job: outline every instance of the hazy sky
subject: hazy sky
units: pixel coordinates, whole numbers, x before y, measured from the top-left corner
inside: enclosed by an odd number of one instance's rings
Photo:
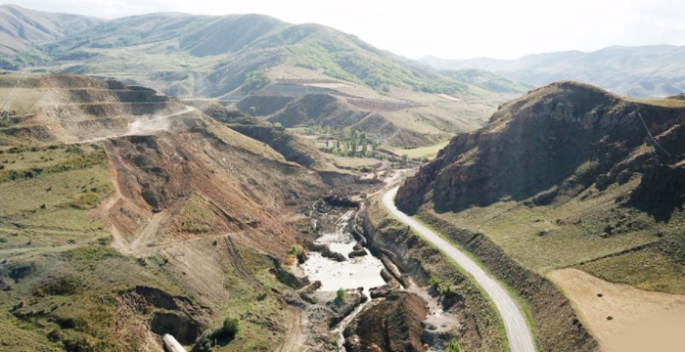
[[[567,50],[590,51],[613,45],[638,45],[661,44],[685,45],[685,0],[470,0],[441,0],[401,1],[351,0],[337,1],[315,0],[69,0],[0,0],[0,4],[11,3],[35,10],[74,13],[109,18],[163,11],[173,11],[197,14],[221,15],[237,13],[262,13],[293,23],[314,22],[330,26],[355,35],[377,47],[412,58],[418,58],[429,54],[446,58],[467,58],[485,56],[500,58],[515,58],[526,54]]]

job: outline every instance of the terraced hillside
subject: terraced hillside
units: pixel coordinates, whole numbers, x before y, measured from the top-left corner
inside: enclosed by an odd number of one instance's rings
[[[293,25],[266,16],[254,15],[207,16],[162,13],[111,20],[103,22],[93,21],[75,31],[56,32],[50,41],[41,40],[29,41],[30,49],[5,55],[4,68],[58,72],[112,78],[129,84],[150,87],[171,96],[183,98],[209,98],[228,106],[233,105],[242,112],[277,120],[288,114],[290,124],[298,126],[327,125],[339,132],[338,126],[323,115],[297,115],[299,109],[324,112],[317,101],[322,94],[328,100],[334,100],[335,109],[346,115],[353,115],[358,128],[377,139],[394,147],[404,148],[431,145],[447,140],[451,134],[479,128],[500,102],[517,95],[519,91],[493,90],[484,85],[478,86],[463,82],[428,67],[375,48],[356,37],[327,27],[313,24]],[[41,17],[28,10],[21,15],[35,22]],[[363,121],[359,115],[373,117]],[[17,7],[12,7],[12,11],[23,11]]]
[[[504,281],[516,289],[529,302],[540,329],[543,350],[560,340],[555,329],[547,330],[554,318],[550,313],[549,295],[541,296],[542,289],[531,291],[521,278],[540,281],[542,286],[551,286],[540,275],[549,276],[568,295],[582,318],[580,323],[589,328],[605,349],[619,351],[618,345],[638,323],[673,310],[684,310],[685,238],[683,232],[685,191],[683,162],[685,158],[685,105],[677,99],[651,100],[629,100],[588,85],[571,82],[560,82],[534,91],[501,107],[483,129],[455,137],[434,161],[424,166],[399,189],[397,204],[435,226],[478,256]],[[638,309],[641,300],[651,300],[649,291],[668,293],[649,313]],[[607,295],[603,290],[619,290],[610,283],[628,285],[638,288],[630,295]],[[581,292],[571,282],[580,282],[578,273],[578,269],[594,283]],[[676,343],[677,336],[671,334],[667,343]],[[617,304],[619,297],[633,303]]]
[[[291,162],[268,145],[237,132],[177,100],[161,96],[151,90],[126,86],[118,82],[63,75],[4,75],[0,77],[0,90],[6,98],[14,88],[12,108],[2,117],[0,132],[0,303],[0,349],[16,351],[58,350],[77,351],[89,350],[160,351],[162,333],[172,333],[183,345],[199,348],[216,343],[215,350],[257,350],[281,344],[300,312],[286,305],[279,293],[289,290],[270,273],[294,242],[294,232],[281,216],[290,208],[313,203],[327,188],[316,172]],[[226,317],[239,317],[241,333],[232,341],[217,333]]]

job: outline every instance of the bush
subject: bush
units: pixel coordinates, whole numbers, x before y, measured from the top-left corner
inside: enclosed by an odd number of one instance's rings
[[[461,352],[460,347],[457,341],[453,339],[452,339],[448,345],[446,349],[447,352]]]
[[[342,288],[340,288],[336,293],[336,298],[341,302],[345,302],[347,296],[347,292]]]
[[[300,245],[294,245],[290,247],[290,248],[287,252],[287,254],[296,256],[301,254],[304,250],[302,246]]]
[[[240,321],[238,317],[227,317],[224,321],[222,326],[217,337],[222,338],[227,338],[225,337],[231,338],[235,337],[238,333],[240,329]]]

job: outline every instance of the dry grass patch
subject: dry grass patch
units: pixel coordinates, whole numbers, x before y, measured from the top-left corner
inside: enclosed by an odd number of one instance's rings
[[[685,326],[685,296],[644,291],[627,285],[609,283],[577,269],[562,269],[550,272],[547,276],[566,293],[581,317],[582,321],[599,341],[605,351],[611,352],[638,351],[677,351],[656,347],[677,346],[685,346],[685,337],[680,330],[674,329],[675,326]],[[636,344],[627,344],[627,340],[651,347],[646,349],[638,349]],[[667,329],[655,334],[648,333],[658,326],[662,326]],[[647,321],[657,324],[645,331]],[[667,320],[676,325],[666,325]],[[675,315],[676,311],[682,314]]]

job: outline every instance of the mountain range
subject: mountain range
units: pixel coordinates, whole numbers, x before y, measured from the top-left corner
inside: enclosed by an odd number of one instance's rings
[[[317,24],[292,25],[264,15],[198,16],[175,13],[161,13],[121,18],[107,21],[76,16],[48,14],[11,5],[1,7],[2,32],[6,38],[0,62],[0,68],[76,74],[119,80],[127,84],[146,86],[176,97],[214,99],[274,121],[279,120],[278,113],[299,111],[298,106],[319,102],[317,98],[301,99],[311,93],[332,97],[335,110],[346,116],[355,116],[345,122],[354,128],[374,135],[375,139],[395,147],[415,147],[445,141],[451,134],[480,127],[500,103],[526,90],[525,86],[510,83],[505,90],[491,89],[471,78],[463,81],[427,66],[378,49],[354,36]],[[328,124],[324,116],[299,115],[290,118],[289,128]],[[324,111],[307,107],[307,111]]]
[[[622,95],[634,97],[659,97],[675,95],[685,91],[685,46],[654,45],[636,47],[614,46],[592,52],[570,51],[552,53],[528,55],[515,60],[500,60],[488,58],[480,58],[464,60],[448,60],[429,56],[418,60],[437,68],[453,70],[480,69],[491,71],[510,79],[540,87],[560,80],[573,80],[592,84]]]

